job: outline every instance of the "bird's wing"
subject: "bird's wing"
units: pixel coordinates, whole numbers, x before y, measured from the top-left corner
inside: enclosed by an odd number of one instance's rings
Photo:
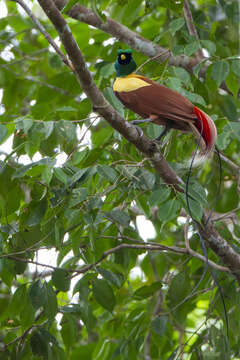
[[[154,115],[159,117],[153,122],[164,125],[171,120],[171,126],[181,130],[190,131],[189,122],[193,122],[197,120],[196,114],[194,114],[193,109],[194,107],[192,103],[179,93],[171,89],[150,80],[142,77],[145,82],[149,83],[149,86],[140,87],[136,90],[130,91],[115,92],[120,101],[127,107],[144,118]]]

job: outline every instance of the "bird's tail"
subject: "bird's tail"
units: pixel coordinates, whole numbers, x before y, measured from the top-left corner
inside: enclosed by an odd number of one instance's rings
[[[197,123],[196,121],[196,126],[204,141],[205,145],[205,147],[204,154],[207,155],[214,150],[215,145],[217,137],[217,131],[214,123],[210,116],[206,114],[206,113],[195,106],[193,110],[198,119]]]
[[[190,124],[193,133],[197,136],[199,145],[201,150],[195,157],[193,166],[199,166],[210,154],[214,149],[215,147],[217,136],[217,131],[214,123],[210,116],[200,109],[197,107],[195,105],[193,110],[198,120],[194,124]],[[187,162],[187,165],[189,165],[189,162]]]

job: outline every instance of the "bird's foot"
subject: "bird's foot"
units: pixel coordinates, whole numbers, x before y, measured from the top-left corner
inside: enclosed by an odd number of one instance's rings
[[[156,142],[161,142],[163,137],[165,136],[170,129],[171,127],[168,125],[166,125],[163,130],[158,137],[154,139]]]
[[[144,133],[143,132],[141,128],[139,126],[135,125],[135,127],[139,135],[139,137],[142,137]]]

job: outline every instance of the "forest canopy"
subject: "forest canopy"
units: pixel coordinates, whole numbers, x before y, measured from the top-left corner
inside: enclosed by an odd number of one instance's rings
[[[240,359],[240,319],[239,315],[240,257],[239,203],[240,189],[240,114],[239,1],[229,0],[144,0],[37,0],[17,0],[0,3],[0,317],[0,359],[6,359],[113,360]],[[197,143],[194,134],[171,130],[159,144],[154,141],[163,128],[151,123],[140,125],[142,132],[129,122],[140,118],[133,112],[126,109],[114,95],[112,87],[116,75],[114,66],[118,49],[132,49],[138,73],[179,92],[213,119],[218,132],[217,145],[219,156],[215,152],[199,166],[189,169],[189,163],[196,149]]]

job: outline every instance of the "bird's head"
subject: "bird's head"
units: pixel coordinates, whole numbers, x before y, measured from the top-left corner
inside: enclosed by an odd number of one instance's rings
[[[127,49],[125,50],[119,49],[118,51],[118,55],[117,59],[115,63],[115,67],[117,75],[117,77],[123,77],[128,75],[135,71],[137,67],[135,62],[132,57],[132,51],[131,49]]]

